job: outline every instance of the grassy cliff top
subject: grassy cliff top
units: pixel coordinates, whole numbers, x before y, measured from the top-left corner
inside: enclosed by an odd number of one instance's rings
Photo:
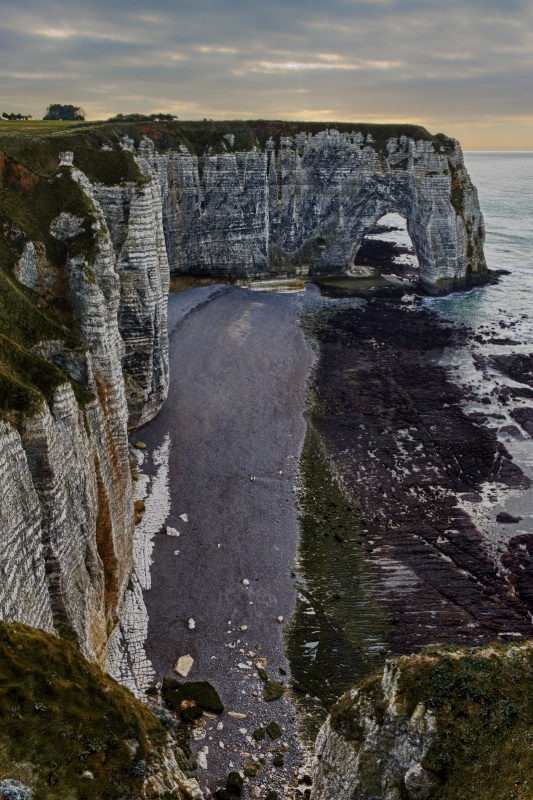
[[[132,122],[123,121],[55,123],[31,120],[0,123],[0,149],[40,175],[50,175],[57,169],[60,152],[69,150],[75,152],[75,164],[93,180],[114,184],[128,180],[143,181],[130,151],[120,149],[125,137],[132,139],[137,147],[144,135],[153,140],[157,149],[161,151],[185,146],[191,153],[201,156],[207,153],[221,153],[229,150],[246,151],[256,146],[262,149],[271,137],[276,149],[280,147],[280,138],[304,132],[314,135],[328,129],[371,136],[376,150],[385,151],[387,139],[405,136],[418,140],[433,141],[437,149],[453,147],[453,141],[442,134],[433,135],[421,126],[406,124],[388,124],[267,120],[195,121],[162,121]],[[235,137],[232,147],[225,138],[229,133]]]
[[[398,658],[392,666],[397,670],[393,717],[402,717],[415,727],[422,713],[430,713],[436,722],[436,739],[422,763],[423,767],[435,776],[438,782],[429,796],[434,800],[485,800],[490,797],[523,800],[533,797],[533,642],[474,648],[432,648],[415,655]],[[382,687],[382,672],[359,683],[359,698],[363,703],[354,702],[349,693],[343,696],[331,710],[331,723],[334,730],[357,746],[364,745],[364,721],[361,717],[361,707],[372,708],[379,727],[387,717],[387,702]]]
[[[0,622],[0,779],[18,780],[33,789],[35,800],[110,800],[139,797],[143,779],[156,761],[166,740],[166,732],[157,718],[126,689],[107,676],[95,665],[88,662],[73,645],[61,639],[24,625]],[[93,779],[79,777],[85,772],[91,772]]]

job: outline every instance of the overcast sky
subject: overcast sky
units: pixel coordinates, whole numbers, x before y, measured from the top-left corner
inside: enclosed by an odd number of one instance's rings
[[[49,102],[81,104],[92,120],[118,113],[168,111],[183,119],[264,118],[359,121],[409,121],[459,137],[466,149],[533,149],[533,3],[529,0],[273,0],[154,0],[150,3],[126,0],[0,0],[0,111],[19,111],[42,117]]]

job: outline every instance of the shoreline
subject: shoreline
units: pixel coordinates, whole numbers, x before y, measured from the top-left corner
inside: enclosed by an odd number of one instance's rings
[[[262,767],[255,781],[250,775],[243,799],[257,786],[280,792],[280,797],[291,797],[295,775],[304,757],[300,749],[293,705],[287,694],[272,703],[262,700],[264,685],[256,669],[260,664],[271,679],[288,687],[289,664],[284,653],[283,625],[292,615],[296,597],[291,573],[298,537],[297,515],[293,500],[293,487],[305,429],[304,410],[307,379],[314,357],[298,325],[299,298],[224,287],[184,316],[189,293],[171,296],[169,307],[171,386],[168,400],[156,419],[132,436],[147,446],[137,452],[150,483],[142,525],[158,522],[143,557],[146,564],[152,561],[144,587],[146,639],[143,648],[154,677],[141,670],[141,678],[151,684],[172,673],[177,658],[189,654],[194,662],[187,681],[207,680],[217,689],[226,708],[221,716],[192,729],[192,746],[199,768],[194,772],[205,792],[223,786],[229,771]],[[280,740],[255,740],[252,733],[274,721],[283,728]],[[149,497],[160,492],[159,517]],[[195,290],[198,301],[213,288]],[[164,533],[169,525],[179,536]],[[189,629],[188,620],[194,619],[194,629]]]
[[[208,770],[196,770],[204,789],[221,787],[228,772],[281,753],[284,767],[265,769],[248,782],[243,797],[259,786],[263,794],[275,787],[284,799],[291,797],[306,769],[311,741],[332,699],[378,668],[391,653],[410,653],[430,644],[482,644],[501,637],[533,638],[533,629],[520,600],[507,598],[506,578],[495,573],[492,554],[466,507],[482,494],[482,482],[492,476],[485,466],[497,454],[509,490],[521,492],[527,481],[492,435],[466,410],[467,388],[452,383],[449,369],[439,365],[440,353],[466,347],[472,332],[450,324],[423,309],[420,300],[326,301],[313,289],[298,297],[223,287],[205,287],[194,292],[211,293],[190,318],[176,309],[188,304],[187,294],[171,302],[171,332],[180,339],[187,324],[214,341],[205,349],[211,359],[221,338],[211,324],[213,310],[235,298],[242,307],[232,323],[234,356],[221,359],[226,381],[253,325],[243,324],[242,310],[249,304],[285,310],[305,343],[309,380],[300,383],[301,457],[292,452],[286,503],[294,511],[290,558],[285,560],[285,584],[292,598],[282,613],[285,633],[272,612],[270,633],[256,635],[265,621],[257,617],[260,579],[251,563],[242,575],[229,571],[224,575],[223,594],[240,581],[229,625],[208,626],[180,589],[168,595],[169,564],[180,558],[185,541],[194,539],[202,552],[189,552],[193,593],[201,580],[197,557],[205,573],[216,556],[207,518],[199,529],[192,508],[202,504],[218,511],[224,504],[204,491],[211,481],[199,480],[192,442],[185,442],[175,463],[165,522],[181,532],[177,539],[156,530],[152,589],[144,595],[150,622],[146,654],[155,667],[155,680],[172,673],[172,661],[186,653],[196,661],[188,680],[209,679],[219,691],[227,709],[247,715],[240,720],[224,716],[192,731],[195,754],[207,747]],[[173,373],[184,372],[188,386],[204,381],[204,399],[175,409],[171,440],[191,424],[181,414],[192,414],[193,428],[209,415],[206,387],[212,383],[213,370],[175,363]],[[239,509],[257,520],[257,507],[250,509],[250,492],[262,486],[268,494],[276,484],[252,466],[239,477],[233,470],[228,479],[246,489]],[[170,419],[163,414],[137,434],[149,447],[142,453],[147,473],[157,474],[157,465],[149,466],[150,454],[160,446]],[[271,705],[261,700],[263,684],[255,669],[264,657],[270,679],[282,679],[288,694]],[[253,725],[265,726],[270,720],[282,724],[284,751],[274,742],[259,743],[253,739]],[[210,455],[234,445],[238,421],[218,441],[219,422],[211,416],[209,430],[217,432]],[[465,436],[463,475],[454,475],[447,454],[439,451],[439,441],[452,453]],[[403,459],[400,472],[422,473],[403,487],[390,455],[396,448]],[[199,628],[186,633],[188,612],[175,610],[185,599]],[[421,414],[428,418],[406,439],[400,431]],[[211,591],[201,590],[196,607],[212,609]],[[216,545],[228,542],[236,555],[244,542],[228,538],[229,529]],[[270,451],[270,443],[255,429],[251,440]],[[419,496],[410,498],[408,517],[400,508],[415,486]],[[181,489],[186,484],[195,497],[191,507]],[[349,406],[355,397],[363,400],[359,413]],[[353,434],[364,428],[366,447]],[[427,515],[428,502],[438,508],[437,516]],[[419,385],[434,388],[423,396],[417,395]],[[241,381],[251,364],[238,366]],[[160,621],[178,614],[170,626]],[[272,565],[271,581],[281,568]],[[357,470],[367,470],[363,484]],[[390,424],[396,414],[402,425]],[[435,481],[438,461],[442,476]],[[335,559],[342,560],[337,577]]]
[[[366,558],[375,575],[374,596],[385,605],[391,626],[389,649],[396,653],[410,653],[431,644],[476,644],[533,638],[526,584],[521,597],[512,590],[512,582],[493,557],[490,539],[464,507],[481,503],[483,495],[522,493],[532,482],[515,463],[494,432],[464,407],[471,391],[452,381],[450,370],[435,363],[435,354],[445,349],[466,348],[471,333],[409,304],[375,299],[350,315],[337,313],[317,333],[322,348],[316,375],[316,385],[327,412],[315,422],[327,453],[349,499],[361,505]]]

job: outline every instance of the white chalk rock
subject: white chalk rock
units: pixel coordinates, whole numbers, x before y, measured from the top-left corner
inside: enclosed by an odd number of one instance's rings
[[[179,657],[174,666],[174,672],[182,677],[187,677],[194,663],[194,660],[189,654]]]
[[[209,747],[206,745],[199,751],[196,757],[196,762],[202,769],[207,770],[207,756],[209,752]]]

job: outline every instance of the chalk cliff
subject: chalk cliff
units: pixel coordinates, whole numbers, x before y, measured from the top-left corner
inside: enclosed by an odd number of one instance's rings
[[[1,217],[4,226],[1,317],[0,380],[2,391],[2,421],[0,425],[0,570],[0,618],[18,620],[77,640],[84,654],[105,664],[107,640],[117,621],[119,608],[131,573],[134,520],[127,433],[154,415],[164,400],[168,386],[166,304],[168,273],[157,184],[151,179],[129,183],[118,195],[121,209],[128,209],[128,224],[122,232],[119,221],[111,233],[102,210],[113,205],[102,186],[98,192],[86,175],[73,165],[72,151],[59,154],[59,169],[48,179],[3,156]]]
[[[312,800],[427,800],[468,798],[479,800],[489,797],[519,796],[523,785],[527,795],[530,780],[531,758],[528,742],[533,730],[532,705],[527,702],[531,689],[531,643],[508,646],[498,645],[484,648],[429,650],[419,655],[389,660],[381,673],[355,687],[340,698],[318,735]]]
[[[474,189],[466,172],[458,142],[413,126],[306,125],[262,122],[214,124],[174,122],[149,125],[108,123],[45,136],[0,136],[0,615],[76,639],[85,655],[102,663],[131,571],[134,520],[127,434],[153,417],[166,397],[168,378],[167,298],[169,270],[241,278],[348,271],[363,237],[381,215],[394,209],[405,216],[419,261],[421,279],[430,292],[444,292],[485,278],[483,223]]]
[[[155,159],[163,191],[165,224],[171,271],[240,277],[266,278],[278,275],[344,273],[351,268],[363,237],[386,212],[396,211],[406,218],[408,230],[420,265],[420,278],[428,292],[444,293],[483,278],[486,268],[483,252],[484,228],[476,192],[466,172],[459,142],[442,137],[418,138],[416,133],[388,135],[380,129],[374,134],[344,127],[340,131],[334,127],[314,133],[304,131],[266,139],[262,146],[257,138],[249,150],[239,151],[234,135],[225,135],[218,147],[211,146],[202,157],[190,152],[185,145]]]

